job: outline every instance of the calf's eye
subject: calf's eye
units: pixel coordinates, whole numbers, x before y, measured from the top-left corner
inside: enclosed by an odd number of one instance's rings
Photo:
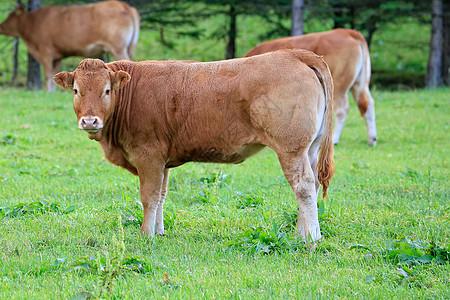
[[[110,94],[110,90],[108,89],[106,90],[105,91],[105,95],[109,95]]]
[[[78,90],[77,89],[73,89],[73,92],[76,96],[78,94]]]

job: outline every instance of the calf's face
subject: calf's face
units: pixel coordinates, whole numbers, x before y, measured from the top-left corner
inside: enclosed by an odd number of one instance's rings
[[[101,131],[106,121],[113,111],[115,106],[117,91],[125,85],[130,79],[130,75],[123,71],[112,72],[101,60],[96,60],[88,59],[81,62],[79,67],[73,72],[62,72],[55,75],[54,80],[58,85],[66,89],[72,89],[73,93],[73,107],[78,120],[78,128],[89,133],[89,138],[99,139],[101,136]]]
[[[25,9],[24,7],[19,7],[17,10],[10,13],[7,18],[4,22],[0,24],[0,34],[3,34],[9,36],[13,36],[18,37],[18,28],[19,16],[20,16],[24,13]]]

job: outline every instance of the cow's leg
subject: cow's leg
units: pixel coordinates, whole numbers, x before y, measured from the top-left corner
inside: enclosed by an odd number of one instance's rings
[[[333,142],[335,145],[339,142],[343,127],[344,127],[345,123],[349,110],[348,91],[335,91],[335,98],[333,103],[334,107],[333,107],[335,114],[335,120],[333,132]]]
[[[47,83],[48,91],[51,92],[55,91],[56,89],[56,85],[54,81],[53,80],[54,75],[59,72],[59,71],[61,64],[61,59],[57,59],[59,60],[53,60],[52,67],[50,74],[48,74]]]
[[[51,60],[44,62],[43,65],[46,80],[46,84],[48,92],[52,92],[56,90],[56,85],[53,80],[54,75],[58,72],[61,64],[61,60],[52,60],[51,58]]]
[[[307,240],[317,241],[321,238],[320,228],[318,220],[317,195],[315,182],[315,176],[311,166],[310,160],[307,153],[283,153],[278,155],[281,166],[285,176],[292,188],[299,206],[299,210],[296,231]]]
[[[167,186],[169,178],[169,168],[164,169],[164,178],[162,183],[160,200],[157,208],[156,215],[155,227],[155,231],[157,235],[164,235],[164,228],[163,209],[164,203],[167,192]]]
[[[111,54],[113,55],[116,60],[131,60],[130,56],[128,55],[127,50],[126,48],[122,49],[113,49],[111,50]]]
[[[376,129],[375,114],[374,101],[371,95],[368,85],[363,83],[356,82],[351,90],[354,99],[361,113],[365,120],[367,126],[368,142],[368,146],[375,146],[377,139],[377,133]]]
[[[152,238],[155,234],[156,213],[161,199],[161,194],[164,177],[164,165],[155,165],[144,161],[140,163],[136,162],[140,183],[140,194],[143,207],[143,221],[140,232]]]
[[[51,60],[49,61],[47,61],[42,64],[44,71],[47,89],[48,92],[53,92],[57,86],[53,87],[53,78],[52,74],[53,68],[53,64]]]
[[[318,197],[319,187],[320,189],[320,183],[318,179],[318,153],[320,146],[320,142],[322,141],[318,138],[315,138],[317,139],[313,142],[308,151],[308,156],[310,163],[312,171],[313,171],[315,183],[316,197]]]

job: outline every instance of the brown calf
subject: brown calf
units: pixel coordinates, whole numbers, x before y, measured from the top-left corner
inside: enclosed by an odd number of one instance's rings
[[[306,49],[322,56],[328,65],[332,74],[334,82],[334,100],[335,122],[333,137],[334,144],[338,144],[349,110],[348,92],[350,89],[357,104],[361,114],[365,119],[367,127],[368,141],[369,146],[376,146],[377,136],[375,118],[374,102],[369,89],[371,70],[370,56],[367,44],[363,36],[357,31],[349,29],[337,29],[329,31],[307,34],[300,36],[282,38],[264,42],[250,50],[246,55],[247,57],[281,49]]]
[[[97,140],[101,145],[108,160],[139,176],[144,215],[141,231],[149,235],[164,234],[163,219],[163,205],[167,189],[169,169],[190,161],[226,163],[240,163],[266,146],[272,148],[277,154],[284,173],[293,190],[299,205],[297,230],[304,238],[319,239],[321,235],[318,221],[317,204],[318,189],[321,183],[325,195],[334,170],[332,136],[332,78],[326,63],[318,56],[306,50],[284,50],[254,57],[207,63],[175,61],[116,62],[105,64],[101,60],[84,59],[74,72],[60,72],[53,78],[60,87],[73,90],[73,101],[79,128],[89,133],[89,138]]]
[[[21,7],[9,14],[8,18],[0,25],[0,34],[22,38],[25,43],[31,55],[43,66],[47,84],[48,91],[54,91],[53,76],[59,71],[61,59],[71,56],[95,57],[107,52],[111,53],[116,59],[125,59],[130,60],[134,54],[134,50],[138,39],[140,23],[140,17],[138,11],[127,4],[119,1],[106,1],[93,4],[69,6],[51,6],[43,7],[31,12],[27,12]]]

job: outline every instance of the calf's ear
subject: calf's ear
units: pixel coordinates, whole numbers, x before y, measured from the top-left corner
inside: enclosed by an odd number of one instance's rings
[[[73,86],[74,77],[73,73],[65,71],[56,74],[53,79],[55,83],[65,89],[71,89]]]
[[[124,85],[130,81],[131,77],[127,72],[120,70],[116,72],[115,72],[112,77],[112,84],[114,89],[119,89],[123,87]]]
[[[25,11],[25,7],[21,5],[16,4],[16,9],[15,13],[17,17],[18,16],[22,15]]]

